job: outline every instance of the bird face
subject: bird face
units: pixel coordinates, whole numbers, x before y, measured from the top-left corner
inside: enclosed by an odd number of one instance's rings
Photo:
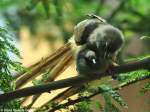
[[[96,52],[92,50],[88,49],[85,47],[84,49],[80,50],[77,56],[76,62],[77,68],[77,72],[78,70],[79,74],[86,75],[90,76],[90,75],[102,73],[103,72],[107,69],[109,64],[108,60],[98,56],[97,52]]]

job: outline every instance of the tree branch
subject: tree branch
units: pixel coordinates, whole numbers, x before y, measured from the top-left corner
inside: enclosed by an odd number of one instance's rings
[[[54,68],[51,70],[50,74],[47,79],[47,80],[42,83],[45,83],[54,81],[54,79],[58,76],[64,71],[65,71],[72,62],[73,58],[73,53],[72,55],[71,51],[69,51],[65,54],[64,55],[60,60],[58,65],[57,63]],[[40,96],[40,94],[38,95],[32,96],[34,97],[30,105],[29,106],[29,107],[33,105]],[[27,99],[29,98],[27,97],[26,97]]]
[[[21,89],[16,90],[11,92],[5,93],[0,95],[0,103],[4,103],[4,102],[12,100],[18,98],[29,96],[35,94],[39,94],[45,92],[49,92],[49,91],[58,89],[68,87],[81,85],[82,84],[90,81],[95,80],[102,77],[115,74],[124,73],[133,71],[141,69],[146,69],[150,70],[150,57],[148,57],[148,58],[134,62],[125,64],[124,65],[116,66],[107,71],[103,73],[97,74],[95,74],[91,77],[77,76],[61,80],[56,81],[41,85],[29,87]]]
[[[38,74],[39,74],[45,70],[45,69],[54,67],[57,63],[59,60],[60,62],[61,56],[62,56],[67,52],[71,51],[70,50],[70,45],[72,44],[68,43],[64,45],[64,46],[57,50],[51,55],[36,63],[38,64],[32,69],[32,72],[28,72],[26,73],[20,78],[16,81],[16,89],[18,89],[24,85],[29,81],[38,76]]]
[[[87,100],[95,96],[104,92],[108,92],[106,91],[101,92],[103,91],[96,91],[96,92],[88,96],[81,97],[74,100],[69,100],[68,102],[58,105],[57,106],[53,108],[48,110],[48,112],[53,112],[60,109],[67,107],[71,105],[73,105],[80,102]],[[114,87],[113,86],[113,90],[119,90],[119,89],[127,86],[137,82],[140,81],[150,78],[150,76],[147,76],[143,77],[139,79],[126,83],[124,83],[121,85]]]

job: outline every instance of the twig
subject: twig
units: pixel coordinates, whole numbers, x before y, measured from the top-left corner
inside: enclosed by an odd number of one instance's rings
[[[45,103],[36,110],[35,112],[37,112],[41,109],[39,108],[48,107],[48,103],[52,101],[53,102],[55,102],[60,103],[61,101],[60,97],[61,98],[63,96],[65,96],[63,95],[67,93],[74,87],[71,87],[69,88],[64,91],[60,93],[56,96],[47,102]]]
[[[87,100],[95,96],[104,92],[108,92],[106,91],[101,92],[103,91],[96,91],[96,92],[88,96],[81,97],[74,100],[70,100],[67,102],[63,104],[58,105],[52,109],[49,109],[48,112],[55,112],[53,111],[57,110],[67,107],[71,105],[73,105],[80,102]],[[126,83],[123,84],[115,87],[114,86],[113,90],[120,90],[122,88],[137,82],[140,81],[150,78],[150,76],[147,76],[143,77],[139,79]]]
[[[54,57],[54,56],[57,52],[58,50],[53,54],[51,54],[43,59],[42,59],[39,61],[33,64],[26,68],[30,70],[42,63],[44,61],[45,63],[47,59],[48,60],[50,57]],[[16,79],[23,75],[24,75],[25,72],[22,72],[17,74],[13,77]],[[58,49],[60,50],[62,50],[62,48]]]
[[[61,102],[67,98],[77,93],[78,91],[79,93],[80,87],[70,87],[72,88],[68,88],[65,92],[64,90],[63,92],[59,94],[50,101],[60,103]]]
[[[37,112],[42,108],[45,107],[49,107],[48,103],[49,105],[49,102],[60,103],[70,97],[76,94],[80,91],[80,87],[71,87],[66,90],[60,93],[56,96],[44,104],[36,110],[34,111]]]
[[[38,74],[45,70],[45,68],[49,67],[49,68],[53,66],[51,65],[56,65],[56,58],[58,62],[58,58],[59,60],[61,56],[65,53],[70,50],[70,43],[67,43],[65,46],[59,49],[47,59],[44,59],[41,61],[40,62],[35,68],[33,68],[31,73],[27,73],[22,76],[21,78],[16,81],[16,89],[20,88],[21,87],[25,84],[32,79],[38,75],[36,74]],[[51,64],[52,63],[54,64]]]
[[[21,89],[6,93],[0,95],[0,103],[5,103],[3,102],[9,101],[14,99],[28,96],[36,94],[40,94],[44,92],[50,92],[48,91],[64,88],[66,87],[77,86],[87,82],[98,79],[105,76],[116,74],[129,72],[141,69],[149,69],[150,67],[150,57],[148,57],[148,58],[134,62],[125,64],[123,65],[113,67],[112,69],[107,71],[103,73],[98,74],[94,74],[92,77],[78,76],[73,77],[61,80],[56,81],[49,83],[41,85],[29,87]],[[111,72],[113,74],[108,74]]]
[[[17,79],[22,76],[27,72],[25,71],[18,73],[12,77],[14,77],[14,79]],[[31,65],[28,67],[26,68],[29,70],[30,70],[36,66],[38,65],[38,63],[34,63],[36,64]]]
[[[73,53],[70,51],[68,51],[61,59],[59,62],[51,72],[49,78],[48,76],[48,80],[46,82],[54,81],[55,78],[61,73],[68,68],[68,66],[72,63],[73,59]]]
[[[39,108],[34,111],[37,112],[42,108],[45,107],[49,107],[48,103],[51,102],[60,103],[67,98],[77,93],[78,92],[79,92],[78,88],[76,87],[77,88],[73,87],[75,88],[71,87],[69,88],[64,91],[60,93],[56,96],[47,102],[42,105],[43,106],[37,107]],[[66,97],[66,95],[67,95],[67,96]]]
[[[60,75],[63,71],[67,69],[70,64],[71,64],[73,56],[73,52],[72,54],[70,50],[70,53],[69,51],[65,54],[64,55],[59,62],[59,64],[56,64],[56,65],[52,70],[50,73],[49,77],[48,78],[44,83],[45,83],[49,82],[54,81],[55,78]],[[36,103],[36,101],[40,96],[42,94],[37,95],[33,96],[34,97],[30,105],[29,104],[30,108],[34,103],[35,101]]]

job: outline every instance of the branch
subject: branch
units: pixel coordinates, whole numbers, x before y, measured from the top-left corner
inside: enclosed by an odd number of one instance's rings
[[[74,100],[69,100],[68,102],[55,106],[57,107],[53,107],[53,108],[48,110],[48,112],[53,112],[60,109],[65,108],[71,105],[73,105],[80,102],[87,100],[99,94],[101,94],[105,92],[108,92],[106,91],[96,91],[96,92],[88,96],[81,97]],[[144,77],[143,77],[139,79],[126,83],[122,83],[124,84],[111,88],[114,90],[120,90],[120,88],[122,88],[137,82],[140,81],[150,78],[150,76],[146,76]]]
[[[60,62],[61,56],[63,56],[66,52],[70,51],[70,45],[72,44],[68,43],[64,45],[64,46],[57,50],[51,55],[36,63],[38,64],[32,69],[32,72],[28,72],[24,74],[21,78],[16,81],[16,89],[18,89],[24,85],[35,77],[37,77],[41,72],[45,71],[45,69],[49,68],[53,68],[58,62],[59,60]]]
[[[42,106],[38,107],[39,108],[34,111],[37,112],[42,108],[45,107],[49,107],[49,104],[48,106],[49,102],[55,102],[53,103],[57,102],[55,103],[61,103],[63,101],[67,98],[77,93],[78,93],[80,88],[76,87],[71,87],[69,88],[55,96],[55,97],[43,104]]]
[[[58,65],[57,63],[54,68],[51,70],[50,74],[46,80],[47,81],[42,82],[45,83],[54,81],[54,79],[58,76],[64,71],[65,71],[72,62],[73,60],[73,53],[72,55],[71,51],[69,51],[65,54],[64,55],[60,60]],[[34,97],[30,105],[31,106],[35,103],[33,102],[37,102],[35,101],[40,97],[40,93],[39,95],[32,96]],[[27,97],[26,97],[27,99],[29,98]]]
[[[125,64],[123,65],[112,67],[112,69],[107,71],[103,73],[97,74],[95,74],[91,77],[77,76],[61,80],[56,81],[41,85],[29,87],[21,89],[16,90],[11,92],[5,93],[0,95],[0,103],[4,103],[4,102],[12,100],[18,98],[29,96],[35,94],[39,94],[45,92],[50,92],[48,91],[64,88],[66,87],[77,86],[87,82],[98,79],[105,76],[116,74],[129,72],[141,69],[146,69],[150,70],[150,57],[148,57],[148,58],[134,62]]]
[[[71,87],[61,93],[58,94],[58,95],[51,99],[52,102],[56,102],[59,103],[66,99],[67,98],[75,94],[80,91],[80,87]]]

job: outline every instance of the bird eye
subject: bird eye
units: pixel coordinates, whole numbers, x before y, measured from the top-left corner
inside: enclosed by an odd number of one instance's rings
[[[95,64],[96,64],[96,59],[92,59],[92,63]]]
[[[86,58],[86,60],[87,64],[91,66],[95,66],[97,64],[97,60],[94,58]]]

